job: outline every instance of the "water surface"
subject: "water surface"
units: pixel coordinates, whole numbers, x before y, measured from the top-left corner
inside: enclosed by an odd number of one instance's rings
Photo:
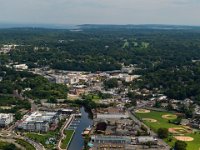
[[[81,134],[85,128],[86,128],[91,125],[92,125],[93,121],[92,123],[92,119],[90,119],[88,115],[90,115],[85,111],[84,107],[81,107],[80,112],[81,110],[81,116],[82,114],[80,121],[80,123],[76,129],[75,133],[71,142],[69,146],[68,150],[82,150],[82,148],[84,145],[84,140]]]

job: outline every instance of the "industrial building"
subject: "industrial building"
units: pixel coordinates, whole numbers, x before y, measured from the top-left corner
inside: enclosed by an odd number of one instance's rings
[[[129,117],[128,114],[102,114],[98,113],[97,115],[97,119],[115,119],[128,118]]]
[[[137,143],[140,144],[145,144],[151,142],[153,144],[157,144],[158,140],[157,142],[157,139],[151,136],[141,136],[137,138]]]
[[[125,136],[106,136],[98,135],[100,136],[94,135],[92,136],[91,137],[91,141],[94,143],[108,143],[123,144],[131,144],[131,137]]]

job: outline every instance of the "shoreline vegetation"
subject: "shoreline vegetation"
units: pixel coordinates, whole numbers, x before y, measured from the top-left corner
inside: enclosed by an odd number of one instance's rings
[[[74,135],[75,131],[76,130],[65,130],[65,137],[62,141],[61,148],[64,149],[68,148]]]

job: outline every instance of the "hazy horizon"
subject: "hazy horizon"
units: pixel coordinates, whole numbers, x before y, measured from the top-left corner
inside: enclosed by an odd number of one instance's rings
[[[27,24],[43,24],[66,25],[71,24],[75,25],[86,24],[117,24],[121,25],[132,24],[136,25],[141,24],[155,24],[178,25],[189,25],[200,26],[200,19],[198,19],[198,14],[200,14],[200,0],[56,0],[58,1],[50,0],[5,0],[0,0],[0,23]]]

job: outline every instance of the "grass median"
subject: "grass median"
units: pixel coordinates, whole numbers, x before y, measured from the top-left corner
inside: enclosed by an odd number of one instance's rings
[[[65,132],[64,132],[66,136],[62,141],[61,147],[62,149],[66,149],[69,145],[75,131],[73,130],[65,130]]]

